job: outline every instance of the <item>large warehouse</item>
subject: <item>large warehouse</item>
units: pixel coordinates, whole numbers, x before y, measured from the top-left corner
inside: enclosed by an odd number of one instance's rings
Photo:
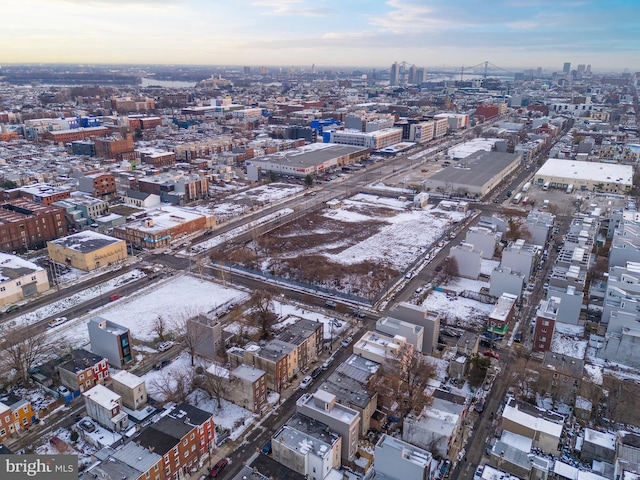
[[[501,152],[476,151],[476,152],[450,166],[445,167],[423,182],[423,190],[461,196],[484,197],[506,177],[518,167],[521,161],[521,155]]]
[[[534,177],[537,185],[549,188],[567,189],[568,185],[573,185],[573,190],[599,190],[605,192],[623,193],[633,186],[633,167],[629,165],[623,165],[607,163],[579,161],[568,159],[549,158],[545,163],[536,173]]]
[[[356,146],[319,143],[315,143],[294,149],[279,152],[275,154],[254,158],[245,162],[247,169],[247,180],[258,181],[261,172],[274,172],[280,174],[302,177],[321,174],[332,169],[352,164],[369,157],[371,149]]]

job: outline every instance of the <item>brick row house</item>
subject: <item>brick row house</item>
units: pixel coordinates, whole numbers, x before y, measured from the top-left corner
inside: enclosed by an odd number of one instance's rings
[[[171,479],[188,478],[191,473],[198,470],[214,449],[215,445],[215,437],[213,417],[209,413],[187,404],[183,403],[174,408],[170,413],[141,431],[133,440],[137,444],[162,457],[161,479]]]
[[[29,428],[32,424],[35,418],[34,412],[30,402],[21,398],[16,395],[11,393],[0,395],[0,443],[13,434]]]
[[[74,391],[78,391],[83,392],[92,388],[98,384],[106,384],[109,380],[109,368],[107,359],[100,355],[97,355],[82,349],[72,351],[70,359],[57,367],[61,384]]]

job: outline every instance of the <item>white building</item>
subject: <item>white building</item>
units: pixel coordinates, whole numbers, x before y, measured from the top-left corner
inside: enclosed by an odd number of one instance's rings
[[[549,158],[545,163],[535,174],[535,182],[539,187],[549,182],[551,188],[557,188],[565,190],[569,185],[573,185],[575,190],[593,190],[597,189],[605,192],[622,193],[633,186],[633,167],[629,165],[581,161],[566,159]]]
[[[334,143],[348,145],[364,147],[375,151],[380,150],[398,143],[402,142],[402,129],[394,128],[386,128],[369,132],[364,132],[357,130],[347,130],[331,131],[329,138],[330,143]]]
[[[508,268],[513,272],[519,273],[523,275],[525,279],[529,279],[533,273],[540,247],[536,245],[527,244],[524,239],[520,239],[510,243],[503,250],[502,255],[501,266]]]
[[[407,340],[403,337],[399,335],[389,336],[380,332],[375,332],[367,331],[353,346],[353,353],[367,359],[378,363],[382,363],[389,359],[395,359],[400,358],[402,351],[407,347]]]
[[[374,469],[376,473],[376,478],[379,476],[386,480],[424,480],[433,477],[434,470],[436,466],[433,456],[429,451],[420,448],[396,438],[383,434],[379,439],[375,447],[375,454]]]
[[[467,243],[461,243],[450,248],[450,257],[457,263],[457,273],[459,276],[473,279],[477,279],[480,276],[483,252],[474,245]]]
[[[500,242],[502,235],[494,230],[486,227],[471,227],[466,231],[465,243],[474,245],[478,250],[482,251],[482,258],[489,259],[493,258],[496,246]]]
[[[128,426],[128,416],[126,412],[122,411],[122,397],[101,384],[99,384],[91,389],[82,393],[85,398],[85,405],[87,413],[91,418],[101,425],[109,430],[119,432],[124,431]]]
[[[424,329],[422,326],[407,322],[391,317],[381,317],[376,323],[376,331],[380,332],[392,338],[394,338],[398,336],[404,338],[408,344],[412,345],[414,349],[421,352],[423,349],[423,343]]]
[[[359,432],[360,428],[360,414],[355,410],[336,402],[336,396],[322,389],[318,389],[314,394],[305,394],[299,398],[296,404],[296,411],[325,424],[333,431],[342,437],[341,456],[342,460],[346,463],[352,461],[355,457],[358,445]]]
[[[490,285],[489,294],[495,297],[500,297],[502,294],[507,293],[520,297],[524,285],[525,279],[523,274],[514,272],[508,267],[499,266],[501,267],[493,269],[490,276]]]

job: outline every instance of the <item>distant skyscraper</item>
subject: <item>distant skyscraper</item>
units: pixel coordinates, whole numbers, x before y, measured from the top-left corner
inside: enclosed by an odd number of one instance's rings
[[[591,73],[591,66],[589,63],[586,68],[586,73],[590,75]]]
[[[568,74],[570,73],[571,69],[571,63],[569,62],[565,62],[563,66],[563,73]]]
[[[418,68],[416,72],[416,77],[415,81],[416,85],[420,85],[426,81],[426,77],[425,70],[424,68]]]
[[[317,72],[317,70],[315,64],[312,64],[312,66],[311,70],[312,74],[316,74]]]
[[[409,70],[408,82],[411,86],[417,84],[416,78],[417,74],[417,67],[414,65],[412,65]]]
[[[585,72],[585,65],[583,64],[579,64],[577,67],[577,78],[582,78]]]
[[[390,72],[390,86],[394,86],[399,84],[400,67],[399,66],[398,62],[394,62],[391,67]]]
[[[245,66],[244,68],[243,66],[243,71],[245,75],[249,75],[251,72],[251,67],[247,66]]]

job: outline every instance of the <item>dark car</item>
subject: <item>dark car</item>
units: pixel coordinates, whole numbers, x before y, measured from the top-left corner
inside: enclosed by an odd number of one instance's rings
[[[272,445],[271,441],[268,441],[262,448],[261,450],[263,454],[267,455],[271,454],[272,449]]]
[[[514,342],[519,343],[521,343],[522,339],[522,333],[519,332],[515,334],[514,338]]]
[[[321,367],[317,367],[312,371],[311,376],[314,379],[319,376],[322,371],[322,369]]]
[[[218,477],[223,470],[225,469],[228,464],[228,458],[227,460],[226,458],[219,461],[211,468],[209,473],[209,477],[214,478]]]

